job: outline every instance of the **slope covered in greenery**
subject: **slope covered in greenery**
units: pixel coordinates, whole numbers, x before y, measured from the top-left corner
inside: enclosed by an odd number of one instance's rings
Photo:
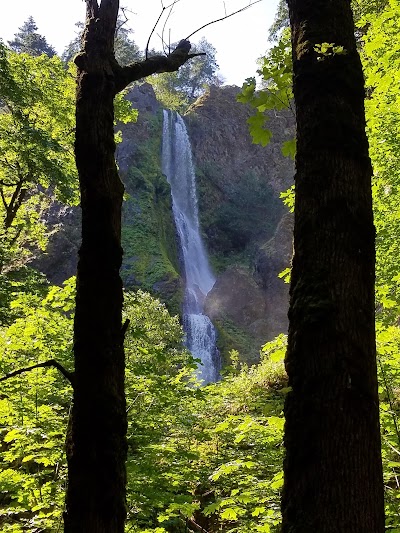
[[[179,319],[170,315],[164,305],[143,291],[126,293],[125,314],[131,321],[126,340],[127,365],[126,378],[128,421],[128,518],[126,530],[139,533],[205,532],[279,532],[279,502],[282,479],[283,402],[287,388],[283,362],[285,339],[282,335],[262,348],[260,363],[250,367],[239,363],[239,353],[231,351],[232,363],[221,382],[205,387],[197,387],[194,373],[195,363],[183,346]],[[52,286],[22,264],[21,253],[29,253],[32,243],[46,243],[30,205],[37,202],[49,184],[57,194],[65,193],[74,202],[75,192],[68,151],[55,108],[55,96],[43,96],[35,81],[41,71],[55,83],[66,75],[54,59],[9,56],[2,48],[0,94],[3,107],[0,117],[0,137],[7,159],[0,162],[3,192],[1,265],[2,307],[0,334],[0,377],[54,358],[72,372],[72,327],[74,304],[74,279],[69,280],[61,287]],[[375,223],[377,230],[377,337],[387,531],[400,531],[399,487],[400,451],[400,355],[398,245],[400,239],[399,216],[399,191],[400,101],[398,92],[400,51],[397,36],[400,29],[400,1],[392,0],[368,14],[368,4],[359,20],[360,42],[368,91],[366,106],[369,139],[374,170]],[[0,381],[0,529],[6,533],[61,532],[66,478],[65,446],[68,442],[68,423],[72,393],[71,384],[54,368],[43,367]],[[162,212],[168,212],[167,195],[156,167],[140,168],[131,179],[141,182],[142,197],[129,199],[133,210],[151,208],[154,196],[162,202]],[[29,158],[23,157],[28,145],[34,149],[37,177],[29,173],[23,182],[29,188],[11,224],[7,227],[7,211],[20,161],[28,166]],[[265,65],[266,75],[276,66],[266,88],[271,92],[278,80],[286,83],[288,63],[280,54],[288,49],[284,40]],[[18,91],[10,90],[28,68],[33,68],[28,94],[21,99]],[[30,116],[24,99],[33,97],[39,103]],[[41,165],[55,165],[55,173],[43,171]],[[7,141],[12,112],[14,126]],[[138,240],[139,236],[126,234],[125,238]],[[149,126],[160,130],[160,122]],[[171,260],[171,274],[177,265]]]

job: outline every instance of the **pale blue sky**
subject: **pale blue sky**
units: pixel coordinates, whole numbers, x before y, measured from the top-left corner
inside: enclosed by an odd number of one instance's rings
[[[206,28],[193,37],[194,42],[203,36],[217,48],[217,59],[222,75],[229,84],[241,85],[244,79],[255,74],[257,58],[265,52],[269,45],[267,38],[267,31],[273,20],[278,0],[263,0],[248,10],[229,19]],[[15,3],[7,2],[2,8],[2,16],[0,20],[0,36],[5,42],[10,39],[27,18],[32,15],[36,22],[38,30],[60,54],[68,42],[73,38],[75,30],[75,22],[84,21],[85,13],[85,0],[67,0],[63,3],[52,0],[15,0]],[[230,13],[248,4],[250,0],[185,0],[179,0],[166,26],[166,36],[171,28],[171,42],[180,40],[205,23],[223,16],[225,10]],[[129,25],[134,31],[133,38],[143,50],[149,34],[161,10],[161,0],[121,0],[121,5],[126,6],[129,19]],[[160,39],[155,33],[150,45],[160,50],[161,46]],[[168,0],[163,1],[167,6]]]

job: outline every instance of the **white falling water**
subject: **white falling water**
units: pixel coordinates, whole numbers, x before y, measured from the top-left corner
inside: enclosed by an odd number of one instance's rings
[[[218,352],[216,348],[216,333],[213,325],[208,316],[204,315],[204,299],[215,283],[215,278],[212,273],[200,234],[194,169],[192,159],[191,148],[185,124],[179,114],[164,110],[162,153],[162,168],[171,186],[173,213],[181,250],[186,285],[185,290],[183,314],[183,324],[186,335],[186,345],[195,358],[199,358],[203,364],[199,369],[199,377],[204,383],[215,382],[218,378]]]

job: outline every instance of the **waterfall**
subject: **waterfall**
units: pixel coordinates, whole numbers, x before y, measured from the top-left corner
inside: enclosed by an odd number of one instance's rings
[[[198,372],[199,377],[204,383],[215,382],[218,378],[218,366],[219,358],[216,346],[216,333],[210,318],[204,314],[204,302],[207,294],[213,286],[215,281],[200,234],[195,178],[190,143],[184,121],[179,114],[164,110],[162,153],[162,169],[171,187],[173,214],[177,231],[182,258],[185,281],[185,290],[183,306],[183,325],[186,336],[186,345],[194,357],[200,359],[202,364]]]

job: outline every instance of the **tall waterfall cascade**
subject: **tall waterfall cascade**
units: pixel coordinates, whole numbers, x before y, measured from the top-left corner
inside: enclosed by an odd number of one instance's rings
[[[194,357],[200,359],[202,364],[198,371],[199,378],[205,383],[213,382],[218,379],[219,356],[216,346],[216,331],[209,317],[204,314],[204,302],[207,295],[215,283],[215,278],[211,270],[200,233],[195,177],[190,142],[184,121],[178,113],[163,110],[162,169],[171,187],[173,214],[177,231],[181,253],[185,280],[185,290],[183,306],[183,325],[186,336],[186,345]]]

